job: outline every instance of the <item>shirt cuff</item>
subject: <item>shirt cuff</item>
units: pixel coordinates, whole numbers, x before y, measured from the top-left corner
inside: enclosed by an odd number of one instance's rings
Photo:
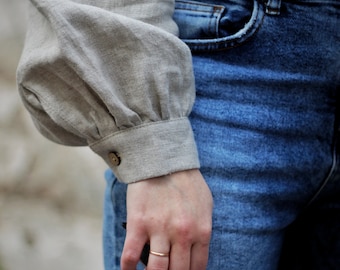
[[[91,149],[103,158],[113,171],[118,180],[125,183],[131,183],[176,172],[200,167],[197,150],[191,126],[188,118],[184,117],[172,120],[149,123],[117,132],[106,137],[90,145]]]

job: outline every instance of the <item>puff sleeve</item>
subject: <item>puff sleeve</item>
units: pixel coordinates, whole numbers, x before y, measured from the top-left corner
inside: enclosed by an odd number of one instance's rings
[[[188,117],[195,99],[195,90],[190,51],[187,47],[177,36],[177,27],[172,18],[174,1],[112,0],[91,1],[49,0],[30,0],[29,24],[24,48],[17,72],[18,88],[23,101],[39,131],[50,140],[62,144],[76,146],[88,146],[105,160],[120,181],[129,183],[178,171],[200,167],[196,147]]]

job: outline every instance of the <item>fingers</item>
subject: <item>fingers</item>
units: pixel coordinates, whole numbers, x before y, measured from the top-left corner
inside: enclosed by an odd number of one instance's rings
[[[192,246],[187,246],[187,247],[183,249],[184,248],[179,245],[173,245],[171,249],[169,270],[170,269],[182,270],[186,270],[190,269],[191,247]]]
[[[206,269],[208,259],[209,245],[209,240],[202,239],[195,244],[191,246],[190,242],[180,241],[171,246],[168,240],[158,237],[154,237],[150,245],[150,250],[148,256],[147,270],[157,270],[161,269],[168,270],[202,270]],[[126,237],[121,263],[122,270],[135,270],[140,258],[144,246],[145,240],[137,241],[138,238],[130,236]]]
[[[212,226],[211,219],[210,221],[205,223],[201,223],[202,226],[200,231],[199,238],[192,247],[191,252],[191,264],[190,269],[193,270],[201,270],[206,269],[206,268],[208,261],[209,249],[211,236]]]
[[[203,229],[201,234],[196,237],[191,238],[189,234],[187,235],[182,235],[171,247],[170,259],[170,263],[169,270],[205,270],[208,260],[209,247],[210,239],[210,232],[209,230],[205,233]]]
[[[170,253],[160,252],[154,252],[152,248],[150,251],[149,260],[147,270],[163,269],[176,270],[205,270],[207,265],[208,259],[209,245],[201,244],[196,244],[191,247],[184,249],[177,245],[172,245]]]
[[[169,269],[170,255],[170,244],[168,240],[164,238],[155,236],[151,239],[150,244],[150,251],[148,263],[147,268],[147,270],[150,270]]]
[[[206,269],[207,264],[208,260],[209,249],[209,245],[205,244],[196,244],[192,247],[191,254],[191,262],[190,269],[193,270],[201,270]]]
[[[145,235],[146,234],[141,232],[143,231],[133,230],[129,230],[129,227],[128,227],[122,255],[121,260],[121,269],[124,270],[135,270],[140,258],[144,245],[147,241],[148,240]]]

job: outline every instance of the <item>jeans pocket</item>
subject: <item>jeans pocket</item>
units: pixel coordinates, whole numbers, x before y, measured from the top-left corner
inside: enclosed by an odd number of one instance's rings
[[[234,47],[243,43],[255,33],[261,24],[264,14],[264,10],[263,5],[256,0],[252,2],[248,0],[234,0],[220,1],[222,4],[216,4],[217,0],[212,3],[206,3],[195,1],[180,0],[175,2],[175,6],[174,19],[179,28],[180,34],[180,38],[194,51],[208,51],[225,49]]]

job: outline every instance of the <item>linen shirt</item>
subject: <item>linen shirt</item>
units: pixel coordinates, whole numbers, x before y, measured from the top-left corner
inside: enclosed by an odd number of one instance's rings
[[[105,160],[120,181],[129,183],[178,171],[199,167],[197,151],[188,116],[195,100],[195,89],[190,49],[178,38],[178,29],[172,18],[174,10],[174,0],[99,0],[31,0],[29,6],[29,24],[24,48],[17,72],[18,88],[23,101],[39,131],[49,139],[57,143],[74,146],[88,146]]]

